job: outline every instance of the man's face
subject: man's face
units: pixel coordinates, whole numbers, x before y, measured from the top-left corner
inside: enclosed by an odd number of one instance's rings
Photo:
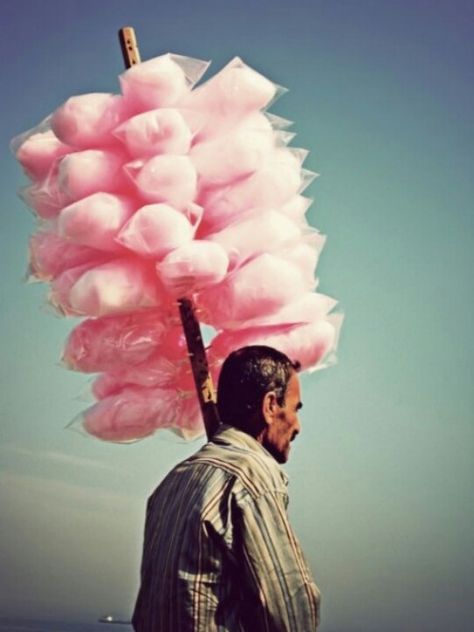
[[[282,406],[275,402],[274,416],[267,427],[263,442],[264,447],[270,452],[279,463],[284,463],[288,460],[290,449],[290,443],[300,431],[300,424],[297,413],[302,406],[301,399],[299,378],[295,371],[292,375],[288,383],[284,402]]]

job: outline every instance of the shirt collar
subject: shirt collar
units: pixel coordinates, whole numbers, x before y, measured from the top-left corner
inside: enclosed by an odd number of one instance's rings
[[[281,477],[285,485],[288,485],[288,477],[275,459],[266,448],[253,437],[245,432],[233,426],[222,423],[212,437],[211,441],[217,444],[224,445],[232,445],[262,455],[268,462],[270,467],[275,469]]]

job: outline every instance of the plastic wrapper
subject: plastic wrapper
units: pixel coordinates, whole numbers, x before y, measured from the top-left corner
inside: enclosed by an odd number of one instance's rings
[[[163,108],[145,112],[131,118],[114,130],[114,134],[124,145],[132,158],[150,158],[158,154],[167,154],[184,155],[189,152],[193,135],[184,118],[177,109],[169,108]]]
[[[145,205],[137,211],[120,232],[117,238],[118,242],[129,249],[140,255],[157,259],[161,258],[169,252],[189,242],[194,238],[195,226],[186,215],[167,204],[157,204]],[[194,205],[194,209],[189,210],[194,212],[193,222],[197,225],[203,209]]]
[[[86,264],[97,265],[104,263],[110,258],[111,254],[73,243],[61,237],[55,232],[46,230],[35,233],[30,239],[29,248],[29,273],[38,280],[47,281],[54,279],[67,270]]]
[[[93,147],[102,147],[114,143],[114,137],[109,133],[123,121],[128,114],[126,105],[122,96],[103,93],[91,93],[71,97],[52,114],[51,127],[56,136],[65,144],[80,149],[87,149]]]
[[[163,294],[158,284],[154,268],[146,263],[128,258],[113,260],[85,271],[75,282],[67,293],[66,303],[68,303],[76,314],[99,316],[121,313],[153,307],[158,307],[163,301]]]
[[[133,66],[121,75],[120,80],[121,88],[126,102],[133,110],[140,112],[153,109],[173,106],[189,94],[194,83],[198,81],[210,63],[168,53]]]
[[[284,248],[280,255],[287,261],[297,267],[301,280],[307,288],[313,288],[317,286],[317,282],[314,277],[319,255],[323,248],[326,240],[325,236],[315,232],[305,236],[301,241],[294,243],[290,246]]]
[[[199,140],[205,140],[226,132],[237,125],[249,115],[270,105],[284,90],[244,63],[239,57],[235,57],[217,74],[194,90],[182,103],[184,107],[201,114],[202,120],[199,132]],[[182,113],[186,116],[186,110]]]
[[[124,157],[123,152],[116,150],[88,149],[63,156],[58,163],[57,186],[67,200],[74,201],[98,192],[120,192],[124,190],[126,181],[122,169]]]
[[[174,250],[165,257],[156,267],[157,273],[167,291],[177,297],[191,293],[203,287],[219,283],[225,276],[230,262],[224,249],[219,244],[204,240],[195,240]]]
[[[178,209],[184,208],[194,201],[197,191],[197,173],[189,157],[173,155],[158,155],[145,162],[141,161],[135,161],[127,164],[125,168],[127,173],[135,185],[138,192],[143,199],[150,202],[165,202]]]
[[[271,254],[265,253],[256,257],[231,273],[218,285],[204,290],[199,294],[198,305],[203,311],[203,319],[217,329],[233,327],[259,315],[267,315],[276,311],[303,294],[309,288],[305,287],[304,281],[296,266],[291,263]]]
[[[48,296],[48,300],[51,306],[55,309],[58,314],[69,316],[81,316],[82,312],[77,310],[72,304],[70,298],[71,291],[77,281],[93,267],[89,261],[87,264],[82,265],[67,269],[51,281],[50,291]]]
[[[135,209],[134,201],[128,197],[99,192],[84,198],[64,208],[59,214],[57,227],[59,235],[79,244],[100,250],[115,252],[123,251],[124,247],[116,240],[119,231],[132,215]]]
[[[321,321],[325,320],[328,314],[333,310],[337,303],[335,299],[319,293],[313,292],[308,292],[300,296],[293,301],[284,305],[281,309],[271,314],[267,315],[260,314],[253,319],[247,322],[247,326],[269,326],[278,325],[282,326],[315,322]]]
[[[20,190],[19,195],[23,200],[34,212],[40,218],[46,220],[54,219],[59,213],[61,209],[72,201],[59,187],[57,177],[57,168],[53,165],[45,178],[36,182],[29,186],[24,187]]]
[[[131,365],[102,374],[94,381],[92,389],[94,396],[99,399],[119,393],[128,386],[140,386],[150,388],[175,388],[179,391],[185,391],[192,392],[194,388],[194,383],[190,364],[187,356],[183,354],[182,358],[169,359],[164,354],[165,350],[162,348],[147,360],[137,365]]]
[[[301,195],[295,195],[290,198],[288,202],[280,206],[278,210],[282,213],[298,223],[305,222],[305,214],[311,205],[313,201],[310,199]]]
[[[151,357],[164,356],[171,362],[184,357],[186,348],[184,336],[180,328],[168,318],[166,313],[155,309],[118,316],[86,319],[74,328],[66,343],[63,355],[63,363],[68,368],[87,373],[110,372],[116,369],[121,371],[149,361]]]
[[[54,161],[66,154],[74,150],[59,140],[51,129],[44,129],[44,126],[40,126],[38,131],[34,130],[16,139],[12,144],[15,155],[22,166],[26,174],[33,180],[40,180],[46,177]]]
[[[256,209],[249,212],[222,230],[208,236],[209,240],[222,246],[226,251],[232,263],[237,264],[264,252],[277,252],[283,245],[296,242],[301,236],[301,231],[296,223],[283,214],[272,210]]]
[[[225,331],[217,335],[213,341],[210,352],[210,360],[218,366],[230,352],[241,347],[249,345],[264,345],[272,347],[286,354],[291,360],[300,362],[302,370],[314,370],[318,365],[333,348],[338,334],[339,322],[332,323],[328,320],[318,320],[314,322],[290,325],[278,325],[248,328],[235,331]]]
[[[271,157],[262,168],[246,178],[225,186],[214,189],[205,194],[200,202],[206,210],[205,217],[206,223],[216,229],[223,228],[244,212],[256,207],[276,208],[288,202],[292,196],[298,194],[303,184],[300,158],[287,148],[276,148]]]
[[[267,160],[271,158],[272,152],[275,145],[275,135],[267,119],[262,114],[258,114],[248,118],[236,129],[207,141],[194,144],[190,153],[191,159],[199,175],[202,186],[220,186],[234,182],[262,168]]]
[[[138,387],[128,387],[118,394],[104,398],[84,413],[82,424],[87,432],[103,440],[116,441],[129,441],[139,439],[149,435],[158,429],[171,428],[179,425],[183,410],[185,398],[174,389],[162,389],[158,388],[150,389]]]

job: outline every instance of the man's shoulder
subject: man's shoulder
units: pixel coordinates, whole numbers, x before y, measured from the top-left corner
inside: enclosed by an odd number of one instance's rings
[[[197,452],[179,466],[177,471],[190,468],[201,468],[206,471],[210,478],[223,476],[234,481],[237,486],[241,486],[251,497],[256,498],[268,492],[286,493],[286,477],[277,463],[264,449],[257,445],[254,439],[233,428],[225,428],[218,433],[215,438],[207,443]]]

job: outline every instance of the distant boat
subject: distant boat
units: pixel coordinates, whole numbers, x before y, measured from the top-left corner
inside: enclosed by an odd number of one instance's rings
[[[120,624],[124,624],[131,625],[131,621],[129,620],[125,620],[117,618],[112,615],[106,615],[99,618],[98,621],[100,623]]]

